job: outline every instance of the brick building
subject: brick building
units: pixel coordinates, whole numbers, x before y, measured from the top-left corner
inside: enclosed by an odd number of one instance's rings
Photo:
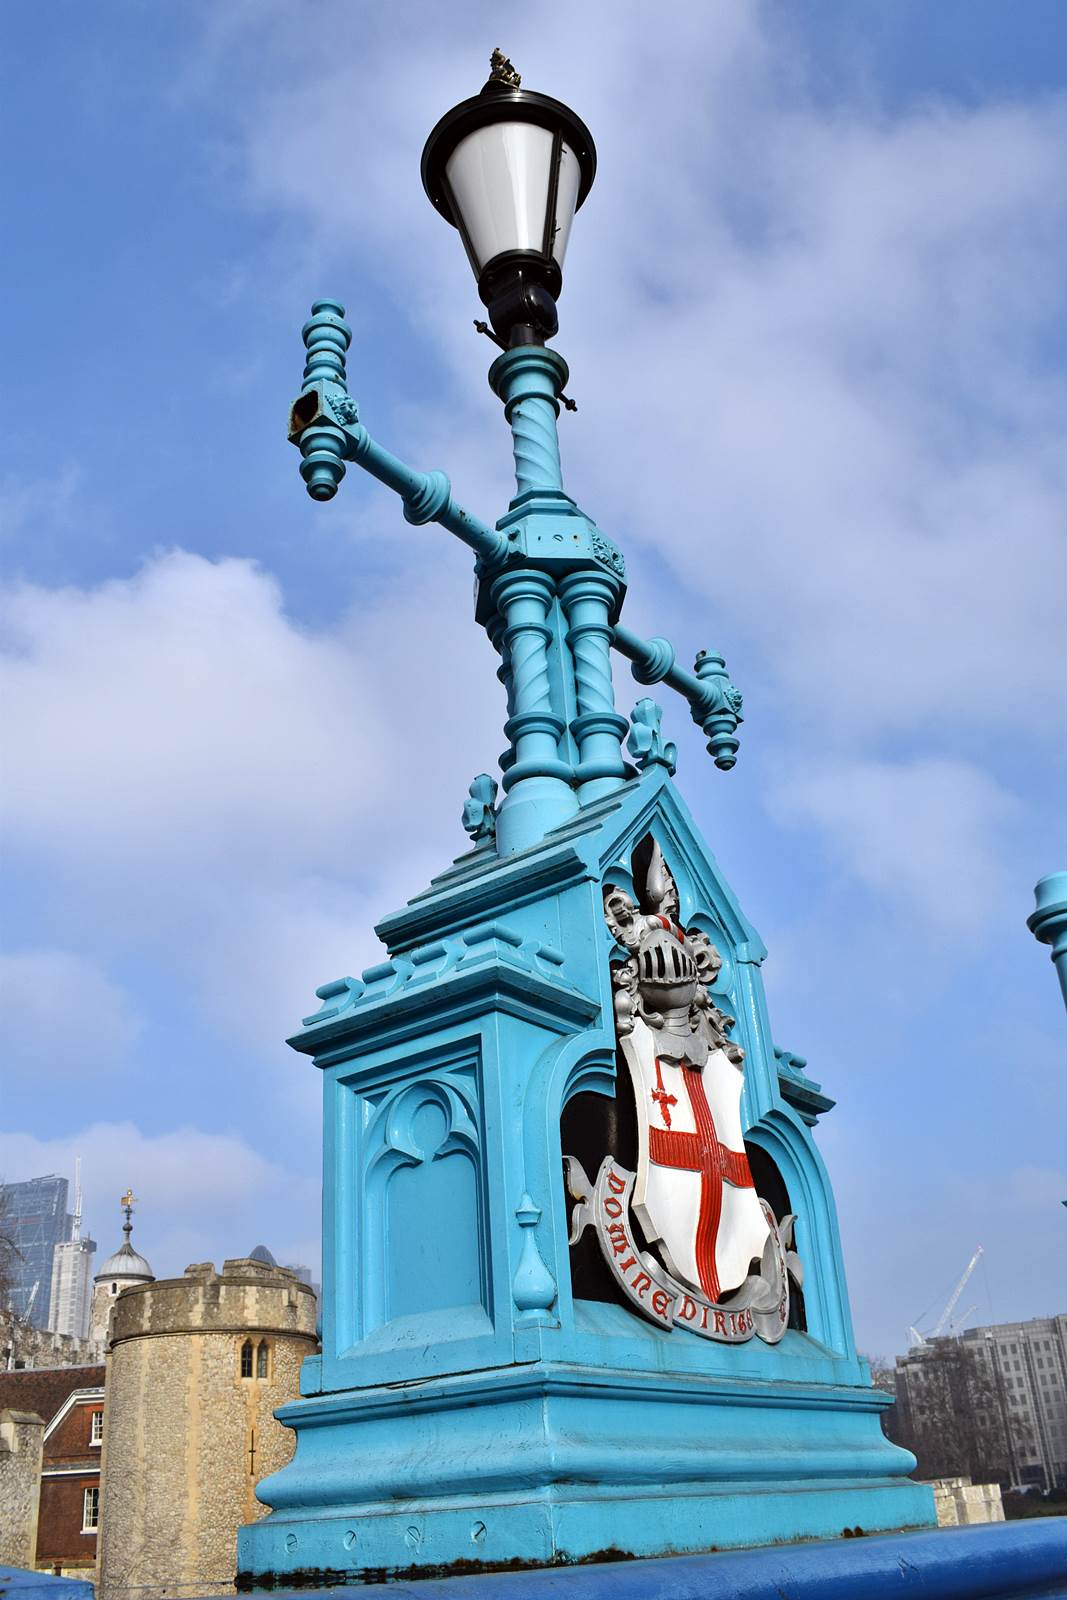
[[[19,1417],[17,1442],[23,1457],[21,1474],[0,1474],[0,1518],[5,1524],[5,1539],[22,1552],[23,1563],[42,1571],[92,1579],[97,1557],[97,1533],[100,1517],[101,1454],[103,1435],[105,1367],[101,1366],[30,1368],[0,1372],[0,1416]]]

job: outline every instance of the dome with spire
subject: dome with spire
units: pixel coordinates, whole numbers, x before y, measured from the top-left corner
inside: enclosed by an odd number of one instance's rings
[[[135,1282],[151,1282],[156,1279],[148,1260],[136,1250],[131,1244],[133,1199],[132,1192],[128,1191],[121,1201],[126,1219],[123,1225],[124,1240],[121,1246],[102,1263],[94,1279],[95,1284],[110,1280],[122,1281],[124,1285]]]
[[[104,1261],[95,1277],[96,1282],[111,1278],[132,1281],[154,1281],[155,1276],[147,1259],[134,1249],[128,1238],[115,1252]]]

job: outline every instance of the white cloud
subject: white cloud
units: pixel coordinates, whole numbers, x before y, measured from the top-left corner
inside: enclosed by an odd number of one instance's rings
[[[1067,717],[1055,607],[1067,581],[1062,525],[1067,469],[1053,444],[1063,403],[1063,380],[1033,355],[1066,309],[1053,267],[1067,241],[1067,198],[1057,162],[1067,120],[1061,107],[924,113],[891,127],[856,111],[830,115],[808,108],[773,117],[747,175],[756,219],[741,217],[720,168],[723,141],[679,155],[704,191],[702,208],[675,208],[650,268],[666,293],[662,305],[642,305],[640,282],[624,290],[625,341],[606,336],[621,307],[611,295],[591,298],[569,339],[582,356],[596,416],[581,463],[597,481],[597,504],[629,522],[717,613],[716,636],[748,634],[776,674],[792,718],[824,738],[868,742],[897,731],[983,736],[993,718],[1049,733]],[[638,214],[653,175],[637,161],[626,196]],[[596,229],[590,244],[605,282],[608,255]],[[641,447],[621,452],[610,446],[633,431]]]
[[[279,856],[325,862],[369,809],[371,784],[337,720],[340,706],[358,706],[365,739],[382,748],[389,740],[383,710],[360,663],[339,639],[303,633],[285,618],[277,583],[246,561],[213,563],[177,550],[149,561],[135,577],[86,590],[22,586],[5,597],[0,618],[9,647],[2,666],[11,766],[4,805],[8,828],[27,841],[83,857],[192,863]],[[309,766],[315,775],[315,805],[309,807]]]
[[[6,1074],[29,1074],[40,1081],[111,1071],[124,1064],[144,1025],[125,992],[91,961],[73,952],[56,949],[33,949],[0,954],[0,1049]]]
[[[1014,800],[978,770],[962,762],[928,758],[904,762],[828,761],[815,767],[799,765],[778,782],[770,798],[771,813],[785,824],[812,823],[823,830],[830,855],[852,876],[936,930],[954,931],[962,940],[979,934],[1001,902],[1003,886],[996,832],[1014,811]]]
[[[315,1236],[319,1193],[318,1176],[296,1175],[261,1155],[238,1133],[208,1133],[190,1126],[149,1134],[132,1122],[102,1121],[58,1139],[36,1138],[26,1133],[0,1133],[0,1172],[7,1183],[51,1172],[72,1177],[75,1157],[82,1157],[85,1227],[97,1241],[101,1259],[121,1242],[119,1196],[131,1185],[138,1200],[134,1240],[147,1257],[158,1277],[179,1274],[191,1260],[244,1255],[258,1242],[267,1243],[279,1260],[293,1259],[292,1252]]]
[[[470,777],[496,761],[494,656],[469,621],[469,581],[460,562],[442,563],[430,546],[417,581],[363,615],[358,609],[332,629],[303,630],[286,617],[276,581],[245,560],[211,562],[178,550],[152,558],[137,575],[85,589],[19,586],[0,597],[0,691],[6,704],[8,769],[2,820],[9,847],[40,867],[50,892],[67,896],[68,931],[107,952],[138,949],[171,963],[194,983],[213,1019],[259,1043],[283,1037],[310,1004],[315,984],[381,958],[372,923],[466,845],[458,818]]]
[[[572,237],[558,344],[571,361],[582,414],[565,422],[570,485],[633,551],[635,539],[684,578],[688,599],[672,602],[687,634],[713,604],[717,642],[753,642],[793,720],[847,746],[919,729],[953,739],[983,737],[992,718],[1046,735],[1067,721],[1067,689],[1059,664],[1059,598],[1067,584],[1067,549],[1062,540],[1067,468],[1060,445],[1063,376],[1041,356],[1067,310],[1059,263],[1067,246],[1067,193],[1062,162],[1067,100],[1052,99],[1013,106],[926,104],[888,117],[869,95],[822,105],[769,9],[739,4],[672,12],[669,28],[596,4],[514,19],[510,50],[531,83],[548,84],[591,123],[601,155],[601,175]],[[486,14],[478,7],[458,22],[427,14],[401,54],[379,34],[325,63],[299,54],[293,19],[271,12],[279,54],[300,64],[246,111],[244,159],[254,202],[297,214],[329,262],[351,252],[397,301],[452,358],[460,404],[424,420],[449,462],[469,456],[468,429],[484,430],[481,374],[465,320],[474,291],[459,246],[428,208],[416,178],[418,154],[435,110],[476,86]],[[352,176],[350,106],[375,136]],[[680,59],[695,93],[675,93]],[[356,303],[357,354],[366,309]],[[343,37],[352,20],[330,12]]]

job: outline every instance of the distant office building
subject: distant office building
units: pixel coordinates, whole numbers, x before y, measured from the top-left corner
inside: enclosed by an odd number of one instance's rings
[[[896,1360],[898,1406],[892,1436],[916,1452],[921,1477],[944,1478],[966,1473],[977,1482],[994,1480],[1006,1487],[1040,1488],[1067,1487],[1067,1315],[968,1329],[959,1338],[938,1338]]]
[[[72,1220],[67,1211],[69,1185],[66,1178],[49,1175],[0,1186],[0,1214],[3,1218],[5,1231],[14,1246],[8,1262],[10,1307],[15,1316],[36,1328],[45,1329],[49,1326],[54,1249],[70,1238]]]
[[[54,1332],[70,1335],[79,1341],[88,1337],[93,1289],[92,1270],[96,1244],[90,1237],[69,1239],[54,1247],[51,1283],[49,1327]]]

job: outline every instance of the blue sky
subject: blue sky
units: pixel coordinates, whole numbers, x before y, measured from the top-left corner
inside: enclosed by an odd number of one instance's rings
[[[567,487],[628,552],[630,626],[723,650],[747,703],[740,763],[719,775],[680,707],[668,707],[683,790],[770,954],[765,970],[776,1034],[840,1102],[819,1130],[838,1194],[857,1332],[870,1351],[902,1350],[908,1324],[946,1296],[979,1241],[987,1254],[964,1299],[982,1322],[1065,1310],[1067,1032],[1053,969],[1024,926],[1036,877],[1064,864],[1067,345],[1064,12],[1053,0],[680,5],[663,11],[552,0],[507,21],[491,6],[233,3],[57,5],[11,16],[0,73],[3,168],[0,671],[5,702],[2,1174],[11,1180],[83,1163],[89,1226],[110,1248],[128,1182],[141,1198],[137,1238],[160,1275],[267,1242],[282,1259],[318,1260],[319,1086],[315,1071],[283,1045],[319,983],[377,959],[372,927],[464,846],[458,819],[469,778],[496,758],[503,712],[490,649],[470,619],[470,559],[443,531],[408,528],[385,492],[353,473],[329,508],[306,499],[283,423],[303,365],[299,327],[316,295],[339,295],[355,330],[350,381],[371,431],[417,463],[448,469],[460,497],[491,522],[511,492],[508,435],[483,376],[492,350],[470,328],[480,309],[462,252],[420,191],[420,147],[439,113],[481,84],[489,49],[501,43],[533,86],[569,101],[595,131],[601,170],[571,241],[559,339],[581,410],[561,421]]]

